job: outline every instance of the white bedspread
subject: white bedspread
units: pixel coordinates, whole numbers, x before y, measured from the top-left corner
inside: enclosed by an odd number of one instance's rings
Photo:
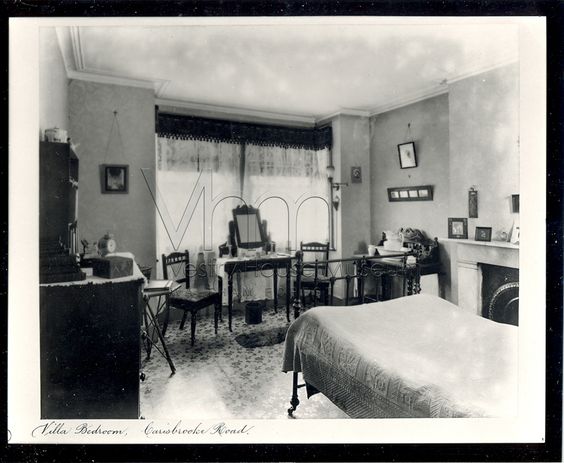
[[[421,294],[383,302],[350,307],[317,307],[306,312],[293,323],[288,332],[283,371],[303,371],[305,380],[332,399],[323,389],[328,381],[324,374],[320,374],[322,364],[335,372],[339,369],[339,381],[350,381],[349,388],[361,383],[363,391],[360,401],[366,400],[366,388],[373,391],[379,401],[392,401],[392,408],[385,416],[408,416],[411,410],[417,417],[427,415],[422,410],[429,406],[429,416],[446,416],[438,412],[434,415],[433,409],[448,403],[451,416],[514,416],[517,412],[517,379],[518,327],[501,324],[465,312],[456,306],[436,296]],[[415,404],[418,400],[428,401],[425,406]],[[349,397],[344,402],[352,403]],[[308,362],[312,368],[308,373]]]

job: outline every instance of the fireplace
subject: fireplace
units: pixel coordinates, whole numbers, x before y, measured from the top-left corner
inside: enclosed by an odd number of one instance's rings
[[[472,313],[506,323],[517,324],[518,316],[518,301],[517,303],[519,272],[519,246],[505,242],[480,242],[469,240],[451,240],[457,243],[458,304],[463,309]]]
[[[519,269],[487,264],[480,264],[482,280],[481,286],[482,316],[498,322],[510,324],[518,326],[518,313],[519,305],[518,301],[519,287]]]

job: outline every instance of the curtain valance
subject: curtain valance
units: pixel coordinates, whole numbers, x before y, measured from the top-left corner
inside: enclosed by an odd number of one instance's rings
[[[263,146],[275,146],[289,148],[320,150],[332,147],[332,130],[330,126],[319,128],[299,128],[239,122],[163,113],[156,110],[156,131],[158,136],[172,138],[231,143],[248,143]]]

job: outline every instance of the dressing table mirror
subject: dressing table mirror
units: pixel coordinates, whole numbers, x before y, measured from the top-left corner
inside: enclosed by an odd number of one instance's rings
[[[254,249],[264,247],[268,240],[264,224],[261,220],[259,210],[247,205],[242,205],[233,210],[234,223],[234,227],[237,247],[245,249]]]

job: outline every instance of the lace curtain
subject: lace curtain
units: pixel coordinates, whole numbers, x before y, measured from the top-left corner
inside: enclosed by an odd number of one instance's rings
[[[245,146],[245,167],[243,197],[249,202],[260,209],[261,218],[267,221],[271,240],[277,243],[277,249],[298,249],[300,241],[315,241],[328,242],[329,235],[328,183],[326,173],[328,162],[328,149],[318,151],[303,149],[250,145]]]
[[[217,255],[218,246],[228,239],[228,223],[232,218],[232,209],[243,202],[259,208],[262,220],[267,220],[271,239],[276,242],[278,249],[298,249],[300,241],[329,241],[329,227],[328,184],[326,174],[328,162],[328,149],[314,150],[171,138],[158,135],[156,143],[157,157],[156,187],[157,217],[157,256],[186,248],[194,257],[202,250],[212,250]],[[204,197],[192,197],[203,193],[195,186],[204,184],[211,171],[211,191],[204,191],[214,199],[212,210],[205,210]],[[212,214],[211,230],[205,230],[204,214]],[[191,200],[193,205],[197,199],[196,208],[187,207]]]
[[[238,144],[211,142],[157,137],[157,166],[156,177],[158,214],[157,219],[157,256],[179,250],[187,250],[194,256],[205,247],[217,250],[217,246],[226,241],[228,230],[228,223],[232,218],[232,209],[242,202],[237,199],[229,198],[219,203],[214,210],[205,212],[212,215],[211,243],[204,240],[204,197],[191,197],[202,193],[196,189],[198,182],[202,183],[206,180],[203,176],[211,175],[211,190],[204,193],[214,196],[227,196],[240,190],[240,178],[239,171],[241,150]],[[193,211],[188,208],[189,201],[198,201]]]

